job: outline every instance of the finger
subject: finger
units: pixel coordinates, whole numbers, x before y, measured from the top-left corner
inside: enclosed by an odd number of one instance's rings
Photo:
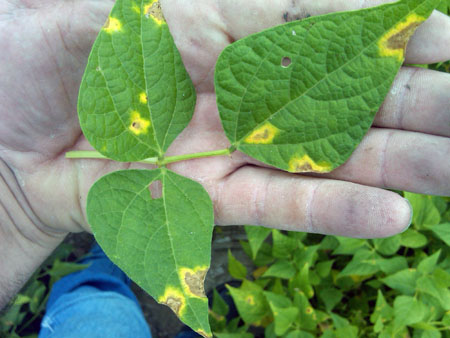
[[[374,126],[388,128],[402,129],[450,137],[450,74],[419,68],[414,68],[404,67],[398,74],[391,89],[379,111],[374,122]]]
[[[450,195],[450,138],[428,135],[412,132],[373,128],[366,136],[356,150],[345,164],[326,176],[330,178],[345,180],[361,184],[399,190],[405,190],[419,193],[441,195]]]
[[[434,11],[430,18],[419,27],[409,42],[406,51],[406,62],[416,64],[428,64],[442,61],[446,61],[450,59],[450,17],[438,11]]]
[[[227,30],[232,37],[237,40],[250,34],[258,32],[266,28],[281,24],[287,21],[297,20],[312,16],[333,12],[360,9],[364,7],[370,7],[394,1],[380,0],[349,0],[345,1],[327,0],[320,1],[282,0],[274,2],[256,0],[246,1],[244,5],[239,1],[220,0],[219,7]],[[435,11],[426,22],[421,25],[411,40],[407,49],[406,58],[406,63],[432,63],[450,59],[450,18],[443,14]]]
[[[398,195],[392,192],[341,181],[307,177],[285,173],[271,169],[245,166],[226,178],[222,189],[215,202],[216,223],[225,225],[234,224],[249,224],[260,225],[294,231],[302,231],[366,238],[390,236],[404,230],[409,225],[411,218],[411,209],[408,202]]]

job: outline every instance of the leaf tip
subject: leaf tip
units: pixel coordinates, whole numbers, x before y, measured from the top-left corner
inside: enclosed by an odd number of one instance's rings
[[[203,337],[207,338],[211,338],[213,337],[211,332],[207,332],[201,329],[194,330],[197,332],[197,333]]]

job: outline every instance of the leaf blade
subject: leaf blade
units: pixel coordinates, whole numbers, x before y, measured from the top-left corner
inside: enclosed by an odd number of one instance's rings
[[[88,195],[87,213],[89,222],[98,242],[110,259],[159,302],[169,306],[185,323],[204,336],[210,336],[208,317],[208,304],[204,293],[203,284],[210,262],[213,217],[212,204],[206,191],[197,183],[164,169],[152,170],[129,170],[114,172],[103,177],[95,183]],[[158,180],[162,183],[162,198],[153,198],[149,190],[149,185]]]
[[[185,128],[192,116],[196,100],[194,87],[185,69],[178,51],[163,17],[158,0],[142,1],[118,0],[112,10],[107,22],[101,31],[93,47],[81,85],[78,103],[79,120],[84,134],[94,148],[107,157],[120,161],[138,161],[146,158],[162,156],[176,136]]]
[[[403,60],[406,42],[420,22],[424,20],[438,4],[438,0],[419,1],[410,0],[357,12],[348,12],[315,17],[271,28],[243,39],[227,47],[220,56],[216,67],[215,80],[218,107],[225,132],[229,140],[239,150],[265,163],[290,172],[329,172],[346,161],[367,131]],[[287,58],[291,65],[285,66],[283,61]]]

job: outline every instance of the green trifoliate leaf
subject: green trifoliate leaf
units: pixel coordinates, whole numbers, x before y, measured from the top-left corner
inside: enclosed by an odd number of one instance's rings
[[[381,324],[392,319],[393,311],[392,307],[387,303],[382,292],[379,289],[378,292],[376,304],[372,314],[371,313],[370,319],[372,323],[382,323],[378,325],[381,329],[384,326]],[[379,333],[379,330],[375,331]]]
[[[252,324],[261,321],[262,319],[270,314],[269,306],[263,293],[263,289],[256,284],[246,280],[245,279],[240,288],[235,288],[227,285],[227,289],[228,289],[231,295],[239,313],[244,322],[248,324]]]
[[[396,256],[388,259],[384,259],[382,258],[377,260],[378,266],[381,268],[379,269],[385,273],[385,274],[390,275],[395,273],[401,270],[407,269],[408,267],[408,263],[405,257],[401,256]]]
[[[401,239],[399,235],[395,235],[397,236],[390,236],[392,237],[374,239],[372,240],[374,244],[376,250],[381,254],[389,256],[394,254],[397,252],[401,245]]]
[[[227,47],[220,56],[216,66],[215,83],[218,107],[226,136],[237,149],[263,162],[291,172],[329,172],[346,161],[368,130],[404,59],[404,53],[408,39],[438,4],[440,0],[405,0],[397,3],[359,11],[336,13],[302,20],[271,28],[238,41]]]
[[[450,223],[443,223],[445,224],[441,224],[430,227],[430,228],[436,236],[448,245],[450,246]]]
[[[122,269],[125,273],[159,302],[170,307],[183,322],[205,337],[211,336],[208,320],[208,302],[204,292],[204,280],[210,264],[211,244],[213,225],[213,210],[212,203],[207,193],[200,184],[178,175],[166,169],[153,170],[128,170],[114,172],[103,177],[94,184],[88,195],[87,210],[88,219],[97,241],[111,260]],[[159,182],[162,187],[162,194],[159,198],[156,183],[149,188],[153,182]]]
[[[394,302],[394,314],[395,316],[394,321],[396,326],[399,327],[416,323],[420,322],[426,315],[428,310],[425,304],[419,301],[415,298],[407,296],[398,296]]]
[[[279,258],[285,258],[289,257],[292,253],[299,245],[299,241],[283,234],[278,230],[274,229],[272,231],[273,246],[272,253],[274,257]]]
[[[259,226],[245,226],[245,231],[247,235],[248,242],[250,246],[251,250],[251,256],[253,260],[256,259],[258,252],[266,238],[268,237],[271,232],[271,229]]]
[[[319,263],[316,264],[315,269],[319,277],[323,278],[323,279],[327,277],[330,274],[332,266],[334,262],[334,260],[329,260],[327,261],[323,261]]]
[[[425,258],[418,264],[417,271],[422,274],[431,274],[435,269],[441,253],[441,250],[439,250],[432,255],[426,258]]]
[[[213,291],[213,301],[212,308],[211,310],[216,314],[224,317],[228,314],[229,310],[229,306],[228,305],[225,301],[220,295],[215,288]]]
[[[294,292],[293,302],[295,306],[299,309],[299,315],[296,321],[300,328],[306,330],[315,330],[318,322],[323,321],[318,319],[318,314],[314,308],[311,305],[307,297],[302,291]]]
[[[352,259],[339,274],[338,277],[351,276],[366,276],[371,275],[379,271],[380,269],[378,262],[381,257],[375,253],[366,249],[362,249],[355,253]]]
[[[422,276],[417,280],[416,287],[417,291],[428,294],[434,297],[441,305],[444,310],[449,311],[450,309],[450,290],[447,288],[441,287],[438,285],[439,281],[433,276]]]
[[[228,250],[228,268],[229,274],[233,277],[237,279],[245,279],[247,274],[247,270],[245,266],[232,255],[231,250]]]
[[[262,276],[263,277],[275,277],[279,278],[286,279],[292,278],[295,274],[296,271],[293,265],[290,261],[283,259],[278,259],[274,264],[270,266]]]
[[[299,270],[303,268],[305,264],[309,264],[309,266],[314,266],[315,263],[318,258],[318,254],[317,252],[320,246],[321,245],[314,245],[312,246],[305,246],[301,248],[303,249],[296,250],[294,253],[294,257],[293,259],[294,263]]]
[[[416,269],[405,269],[384,278],[381,281],[385,284],[391,288],[396,290],[403,294],[410,295],[414,295],[415,292],[416,282],[419,276],[419,274]]]
[[[318,295],[320,300],[321,299],[324,303],[326,308],[326,310],[330,312],[341,300],[343,297],[343,293],[338,289],[332,287],[328,287],[324,289],[319,291]]]
[[[406,247],[413,248],[418,248],[422,247],[426,245],[428,241],[426,237],[421,233],[413,229],[409,229],[400,235],[401,239],[401,245]]]
[[[196,100],[194,87],[186,71],[163,16],[159,0],[117,0],[107,21],[94,44],[81,85],[78,104],[80,123],[84,134],[96,150],[108,157],[120,161],[136,161],[151,157],[162,156],[176,136],[185,128],[192,116]]]
[[[269,304],[271,310],[273,314],[275,326],[275,332],[277,336],[281,336],[289,329],[292,324],[297,318],[299,313],[299,309],[293,306],[292,301],[287,297],[283,295],[276,294],[271,292],[265,291],[264,294]]]
[[[334,255],[352,255],[362,248],[367,247],[367,240],[361,239],[336,236],[335,238],[339,241],[339,246],[331,253]]]
[[[297,330],[296,330],[288,333],[285,337],[288,338],[314,338],[314,336],[312,334],[305,331]]]
[[[412,222],[416,227],[420,227],[428,225],[434,226],[440,222],[441,218],[439,210],[435,203],[433,196],[417,194],[406,192],[404,194],[411,204],[413,209],[413,217]]]
[[[295,277],[291,279],[289,285],[290,289],[294,290],[297,289],[303,292],[308,298],[312,298],[314,295],[314,290],[311,284],[309,275],[310,267],[308,263],[306,263],[301,269],[295,276]]]

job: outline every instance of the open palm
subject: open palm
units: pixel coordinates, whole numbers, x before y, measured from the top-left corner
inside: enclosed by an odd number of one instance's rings
[[[450,194],[450,75],[427,70],[405,67],[401,71],[375,121],[374,126],[347,163],[332,173],[325,175],[294,175],[270,168],[237,152],[230,157],[199,159],[171,164],[172,169],[203,184],[213,198],[216,224],[257,224],[291,230],[338,234],[359,237],[387,236],[400,231],[409,225],[411,213],[408,203],[398,195],[379,188],[388,188],[443,195]],[[3,176],[11,180],[10,186],[19,208],[26,211],[27,222],[17,222],[14,227],[32,241],[48,240],[48,235],[58,243],[66,232],[89,230],[85,215],[85,203],[89,188],[97,178],[113,170],[144,166],[100,160],[69,160],[64,157],[66,151],[92,149],[83,136],[79,127],[76,109],[78,88],[91,46],[114,1],[79,0],[63,1],[0,0],[0,164]],[[342,2],[329,1],[248,0],[244,1],[202,0],[191,2],[181,0],[161,1],[164,14],[197,91],[197,107],[192,121],[169,149],[168,155],[174,155],[220,149],[228,146],[218,115],[213,86],[214,65],[221,50],[230,43],[249,34],[286,21],[338,10],[359,9],[366,2],[357,0]],[[429,63],[450,59],[450,19],[435,12],[413,37],[407,52],[407,63]],[[370,1],[371,6],[384,1]]]

